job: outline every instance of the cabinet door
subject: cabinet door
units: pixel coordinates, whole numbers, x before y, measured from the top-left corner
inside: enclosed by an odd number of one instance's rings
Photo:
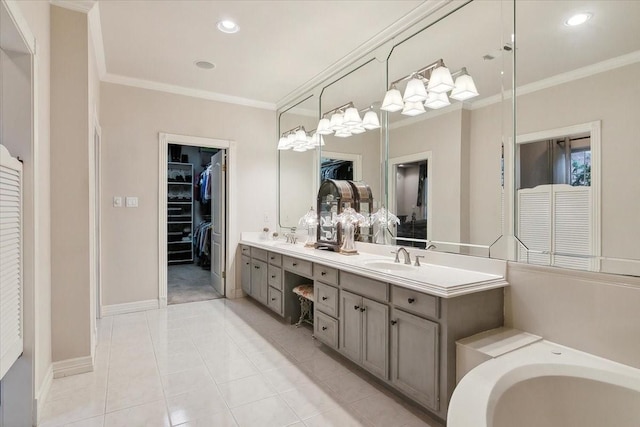
[[[263,261],[252,259],[251,282],[252,296],[262,303],[267,305],[268,301],[268,278],[267,263]]]
[[[357,295],[341,290],[340,293],[340,351],[348,357],[360,364],[362,352],[362,314],[361,310],[363,302],[363,298]]]
[[[241,282],[242,290],[248,295],[252,295],[251,286],[251,259],[247,256],[242,255],[241,260],[242,258],[241,275]]]
[[[439,409],[438,389],[439,347],[439,324],[398,310],[394,310],[391,319],[391,381],[398,388],[417,401],[436,411]]]
[[[363,327],[362,365],[371,372],[385,379],[388,379],[388,373],[389,313],[389,306],[364,298],[363,299],[362,323]]]

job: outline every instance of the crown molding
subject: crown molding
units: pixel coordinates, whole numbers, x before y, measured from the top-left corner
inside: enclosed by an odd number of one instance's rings
[[[567,72],[555,75],[548,78],[523,85],[516,88],[516,92],[517,96],[525,95],[580,79],[640,62],[640,50],[606,60]],[[512,97],[512,90],[504,91],[504,95],[500,94],[493,95],[478,101],[472,103],[470,109],[473,110],[485,107],[502,101]]]
[[[276,104],[244,98],[203,90],[191,88],[148,80],[134,78],[110,73],[106,73],[102,80],[104,82],[169,93],[197,98],[250,107],[274,111],[276,110]]]
[[[374,51],[436,12],[448,4],[453,3],[465,3],[460,0],[426,0],[418,6],[370,39],[333,64],[328,67],[299,87],[275,103],[279,109],[289,104],[311,91],[325,81],[343,71],[367,54],[371,54]]]
[[[67,9],[83,13],[88,14],[97,2],[96,0],[50,0],[50,4]]]

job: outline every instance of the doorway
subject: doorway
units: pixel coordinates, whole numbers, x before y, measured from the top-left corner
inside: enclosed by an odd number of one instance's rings
[[[228,205],[230,181],[227,177],[227,162],[233,151],[233,145],[227,141],[166,134],[161,134],[159,219],[160,306],[222,298],[226,296],[228,253]]]

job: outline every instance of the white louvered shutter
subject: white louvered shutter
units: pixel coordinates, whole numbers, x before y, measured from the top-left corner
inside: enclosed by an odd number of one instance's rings
[[[4,376],[23,351],[23,282],[22,259],[22,165],[18,160],[12,157],[4,146],[0,145],[0,380]]]
[[[551,191],[550,186],[539,186],[533,189],[522,189],[517,192],[518,211],[517,222],[517,235],[522,242],[528,249],[524,248],[519,245],[518,252],[518,261],[541,265],[550,265],[551,259],[549,252],[551,251],[551,223],[552,219],[551,196]],[[535,253],[530,251],[543,251],[548,252],[545,254]]]
[[[553,191],[554,219],[554,253],[578,255],[572,256],[554,255],[553,264],[554,266],[585,270],[593,270],[593,260],[587,257],[593,254],[593,240],[591,234],[592,225],[591,210],[591,188],[586,186],[574,187],[567,185],[555,185]],[[580,255],[586,256],[581,259]]]

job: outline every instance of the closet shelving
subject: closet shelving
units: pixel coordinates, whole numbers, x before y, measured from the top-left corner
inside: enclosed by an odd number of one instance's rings
[[[193,200],[194,191],[193,184],[193,177],[194,171],[193,164],[185,163],[168,162],[167,187],[167,194],[168,198],[167,203],[167,222],[168,264],[183,263],[192,263],[194,258],[193,255],[193,224],[194,219]]]

